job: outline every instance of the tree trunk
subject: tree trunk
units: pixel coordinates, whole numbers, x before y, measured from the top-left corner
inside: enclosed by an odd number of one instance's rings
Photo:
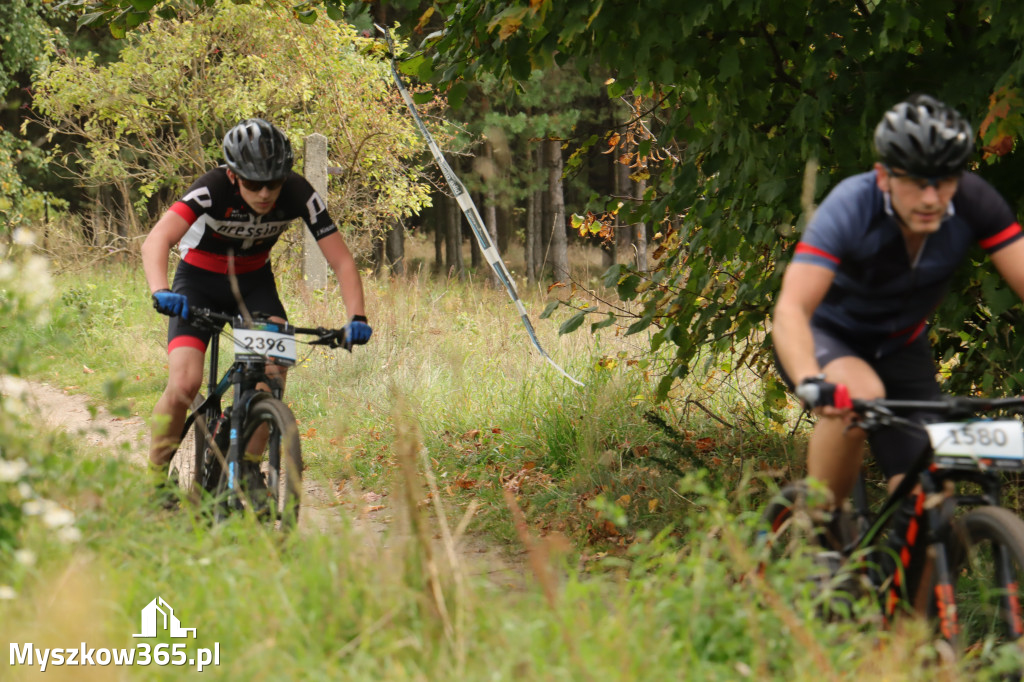
[[[470,229],[471,261],[471,266],[475,272],[479,272],[480,269],[484,262],[479,244],[475,234]],[[482,204],[478,201],[479,195],[474,200],[474,202],[478,207]]]
[[[372,248],[372,258],[374,274],[379,276],[383,271],[386,257],[385,250],[385,239],[384,235],[374,235],[371,240]]]
[[[490,140],[485,140],[483,147],[484,168],[487,172],[481,173],[484,184],[483,201],[484,207],[483,220],[492,244],[497,245],[497,211],[495,186],[498,181],[493,144]],[[490,283],[496,288],[502,286],[496,272],[490,270]]]
[[[617,161],[625,150],[621,141],[615,152],[616,160],[614,166],[614,193],[625,206],[630,205],[632,182],[629,177],[630,171],[628,166]],[[631,231],[630,226],[625,224],[619,215],[617,214],[614,229],[615,236],[614,247],[614,259],[616,263],[627,263],[631,261],[633,256],[631,245]]]
[[[644,272],[648,270],[647,255],[647,234],[645,222],[639,222],[634,225],[634,244],[636,248],[637,268],[639,271]],[[642,201],[647,187],[646,179],[636,182],[636,196],[639,201]]]
[[[524,240],[524,266],[528,284],[532,285],[538,280],[538,274],[536,263],[536,249],[538,226],[538,222],[536,214],[536,192],[530,191],[527,196],[525,233]]]
[[[392,224],[391,228],[386,235],[385,250],[385,255],[390,267],[390,274],[400,276],[404,274],[404,261],[405,257],[404,248],[404,241],[405,229],[402,220],[395,219]]]
[[[446,195],[440,192],[434,194],[434,205],[433,218],[435,259],[432,271],[435,275],[444,272],[444,251],[445,237],[447,230],[447,219],[448,203]]]
[[[462,214],[457,202],[453,197],[445,197],[448,205],[448,215],[446,241],[446,276],[462,278],[464,268],[462,254]]]
[[[561,147],[561,141],[556,139],[547,140],[549,173],[548,180],[550,199],[552,210],[552,240],[551,256],[554,280],[559,282],[568,283],[570,279],[567,249],[567,237],[562,175],[563,163]]]

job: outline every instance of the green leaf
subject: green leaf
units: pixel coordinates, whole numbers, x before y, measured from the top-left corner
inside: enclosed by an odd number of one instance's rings
[[[413,96],[414,103],[419,104],[425,104],[431,102],[435,97],[435,93],[431,90],[429,91],[425,91],[414,93]]]
[[[573,332],[581,326],[585,320],[587,313],[586,311],[580,311],[571,317],[562,324],[559,329],[559,336]]]
[[[336,6],[332,4],[325,4],[325,10],[329,19],[333,21],[342,21],[344,18],[344,14],[343,10]]]
[[[452,85],[447,94],[448,105],[454,110],[459,110],[468,92],[468,89],[463,81],[459,81]]]
[[[109,13],[104,11],[99,11],[85,14],[79,17],[76,23],[78,29],[80,28],[92,25],[99,22]]]
[[[591,324],[591,333],[593,333],[600,329],[613,325],[617,319],[613,313],[608,313],[608,317],[601,321]]]
[[[297,11],[296,14],[299,21],[304,24],[314,24],[317,18],[317,14],[316,10],[312,10]]]
[[[556,301],[549,302],[539,317],[541,319],[545,319],[549,318],[554,311],[563,303],[559,300],[554,300]]]
[[[719,62],[719,68],[718,79],[721,83],[732,79],[740,73],[740,67],[739,54],[736,48],[726,49]]]

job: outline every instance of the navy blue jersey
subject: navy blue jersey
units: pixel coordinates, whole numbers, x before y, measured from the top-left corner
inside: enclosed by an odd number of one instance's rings
[[[183,262],[209,271],[227,274],[229,253],[234,255],[235,272],[239,274],[258,270],[268,261],[270,251],[281,235],[296,218],[302,218],[316,240],[337,232],[324,201],[303,176],[292,172],[286,178],[275,205],[266,215],[256,215],[243,199],[239,188],[228,180],[226,167],[221,166],[206,173],[193,184],[182,198],[169,208],[190,223],[190,228],[178,245]]]
[[[816,212],[796,248],[793,262],[816,264],[835,271],[835,279],[811,321],[827,329],[831,329],[872,348],[879,356],[912,342],[922,334],[932,314],[944,296],[955,270],[975,243],[991,254],[1022,237],[1022,230],[1010,206],[992,186],[974,173],[964,173],[939,230],[927,237],[915,261],[911,263],[899,224],[886,208],[886,198],[877,186],[874,170],[844,179],[829,193]]]

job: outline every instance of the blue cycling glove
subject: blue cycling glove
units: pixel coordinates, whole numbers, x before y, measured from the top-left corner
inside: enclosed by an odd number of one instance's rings
[[[367,320],[363,315],[355,315],[349,323],[345,325],[344,329],[345,333],[345,342],[343,346],[346,350],[351,350],[352,346],[366,344],[369,340],[372,334],[372,328],[368,325]]]
[[[165,315],[172,316],[177,316],[187,320],[189,309],[187,297],[181,294],[172,292],[167,289],[162,289],[152,294],[153,306],[157,311]]]

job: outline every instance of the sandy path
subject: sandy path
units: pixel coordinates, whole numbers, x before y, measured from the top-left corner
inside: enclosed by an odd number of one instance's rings
[[[113,415],[102,407],[90,409],[88,398],[44,383],[27,381],[13,377],[0,377],[0,393],[20,400],[26,411],[36,415],[52,428],[58,428],[112,454],[125,453],[129,462],[142,467],[147,461],[148,426],[138,415],[126,418]],[[329,483],[322,484],[307,477],[303,480],[304,492],[299,528],[302,533],[335,533],[349,519],[352,527],[368,546],[384,549],[389,543],[392,511],[387,507],[387,497],[376,496],[371,505],[358,491],[337,490]],[[520,560],[507,558],[504,553],[479,536],[471,535],[462,539],[457,548],[459,558],[471,575],[483,575],[498,586],[518,588],[524,584],[524,566]],[[444,552],[438,536],[435,552]]]

